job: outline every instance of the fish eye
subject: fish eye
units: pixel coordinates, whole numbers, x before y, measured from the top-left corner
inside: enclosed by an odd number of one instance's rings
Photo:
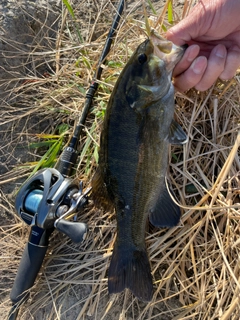
[[[144,54],[140,54],[138,57],[138,61],[140,64],[144,64],[147,60],[147,58],[146,54],[142,53]]]

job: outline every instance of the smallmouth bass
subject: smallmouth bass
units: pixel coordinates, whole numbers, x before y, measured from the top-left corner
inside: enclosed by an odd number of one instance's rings
[[[168,164],[168,152],[169,144],[182,144],[186,142],[187,138],[180,126],[173,120],[174,112],[174,89],[171,79],[173,69],[184,53],[184,49],[175,45],[151,31],[149,38],[139,45],[120,74],[112,93],[107,107],[100,140],[99,161],[98,167],[92,181],[92,192],[95,203],[107,208],[109,204],[115,209],[117,222],[117,236],[108,273],[108,285],[109,293],[117,293],[129,288],[138,299],[145,301],[151,301],[153,293],[153,288],[150,264],[146,251],[145,236],[147,217],[153,225],[159,227],[171,227],[178,224],[180,217],[180,209],[174,202],[167,191],[165,183],[165,177]]]

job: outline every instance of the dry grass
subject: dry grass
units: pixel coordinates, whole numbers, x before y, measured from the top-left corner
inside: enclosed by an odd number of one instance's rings
[[[225,319],[238,320],[240,313],[240,229],[239,225],[240,189],[239,133],[240,105],[240,79],[237,75],[232,81],[225,83],[219,82],[207,92],[201,93],[191,90],[186,96],[178,95],[176,101],[176,118],[188,134],[190,142],[183,148],[173,147],[171,151],[169,180],[178,195],[183,214],[180,225],[170,230],[149,228],[146,237],[154,281],[155,293],[152,301],[147,304],[140,302],[127,291],[119,295],[109,296],[107,290],[107,272],[116,233],[116,224],[113,213],[97,211],[91,203],[78,218],[89,223],[89,235],[81,245],[75,245],[66,237],[56,232],[51,239],[50,248],[40,275],[31,291],[30,298],[21,309],[21,319],[164,319]],[[1,148],[5,150],[4,169],[1,176],[1,237],[0,241],[1,255],[1,295],[0,314],[4,317],[10,305],[8,297],[28,235],[28,230],[14,214],[13,198],[9,193],[22,182],[23,177],[29,175],[29,167],[18,166],[18,158],[22,162],[39,159],[38,152],[15,148],[39,140],[34,133],[55,133],[58,125],[66,122],[72,132],[73,121],[79,117],[84,100],[84,93],[91,80],[109,28],[114,7],[109,1],[101,1],[97,13],[91,5],[83,16],[84,0],[78,6],[74,7],[76,17],[78,17],[85,40],[83,44],[78,43],[68,15],[64,14],[56,46],[49,55],[49,60],[54,61],[55,71],[46,78],[38,78],[33,82],[28,78],[12,90],[19,98],[20,103],[13,105],[9,103],[2,106],[1,114],[3,142]],[[104,70],[99,90],[95,97],[94,106],[86,124],[86,136],[82,142],[88,147],[82,149],[77,175],[88,184],[96,166],[95,154],[104,109],[117,76],[133,50],[139,42],[141,20],[141,2],[133,1],[125,13],[113,47],[108,59],[115,62]],[[190,10],[189,0],[180,8],[177,0],[173,0],[175,23]],[[158,13],[162,13],[162,8],[158,8]]]

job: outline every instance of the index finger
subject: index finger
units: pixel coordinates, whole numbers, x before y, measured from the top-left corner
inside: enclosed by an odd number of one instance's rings
[[[201,48],[197,45],[192,45],[187,48],[182,58],[176,66],[173,72],[173,76],[175,77],[177,76],[189,68],[194,59],[198,56],[200,49]]]

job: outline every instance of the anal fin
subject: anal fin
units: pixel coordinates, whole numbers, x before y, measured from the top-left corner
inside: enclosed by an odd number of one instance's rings
[[[152,225],[156,227],[172,227],[177,225],[180,219],[181,213],[179,206],[174,202],[169,193],[165,185],[159,196],[155,204],[155,205],[150,208],[149,219]]]

